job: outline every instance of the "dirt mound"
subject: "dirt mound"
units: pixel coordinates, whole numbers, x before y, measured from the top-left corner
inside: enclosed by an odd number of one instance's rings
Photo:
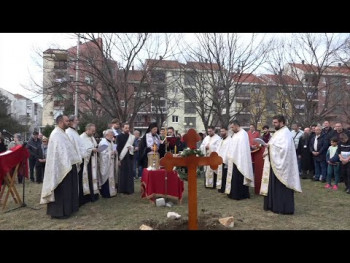
[[[142,224],[145,224],[152,227],[155,230],[188,230],[188,220],[187,218],[185,219],[181,218],[176,220],[172,219],[168,219],[164,222],[160,222],[156,220],[151,219],[142,221]],[[229,228],[227,228],[220,224],[218,220],[221,216],[221,214],[208,212],[209,213],[202,213],[202,214],[198,216],[198,230],[229,230]]]

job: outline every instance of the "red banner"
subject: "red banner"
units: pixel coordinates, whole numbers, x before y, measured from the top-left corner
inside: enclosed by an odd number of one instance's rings
[[[15,168],[18,163],[20,163],[19,169],[18,170],[18,174],[23,175],[28,178],[28,161],[29,155],[30,155],[28,150],[25,146],[21,145],[17,145],[11,149],[11,153],[5,154],[0,155],[0,187],[1,187],[4,176],[5,177],[6,173],[10,171],[14,168]]]

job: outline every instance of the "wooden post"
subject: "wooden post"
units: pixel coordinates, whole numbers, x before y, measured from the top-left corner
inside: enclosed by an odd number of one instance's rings
[[[224,161],[222,159],[216,152],[212,152],[209,157],[198,157],[194,155],[191,155],[187,157],[173,157],[172,153],[168,153],[160,160],[160,164],[165,167],[166,171],[172,171],[174,166],[183,166],[188,168],[188,212],[189,216],[188,225],[189,230],[198,230],[197,215],[197,165],[210,165],[211,169],[216,170],[219,165]],[[196,149],[196,143],[201,139],[197,133],[194,129],[190,129],[184,137],[184,139],[190,149]]]

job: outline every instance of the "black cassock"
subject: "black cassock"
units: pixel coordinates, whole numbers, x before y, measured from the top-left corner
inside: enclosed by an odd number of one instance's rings
[[[128,150],[125,156],[121,162],[121,166],[119,166],[118,187],[118,193],[121,193],[130,194],[134,193],[134,187],[133,166],[133,155],[130,155]],[[118,155],[119,157],[129,137],[129,134],[126,134],[122,133],[117,136],[117,147]]]
[[[228,197],[232,199],[239,200],[243,199],[250,198],[249,189],[249,187],[244,185],[243,183],[244,181],[244,176],[240,173],[235,164],[233,164],[232,178],[231,181],[231,190],[229,194],[228,193]]]
[[[218,188],[218,192],[223,193],[225,193],[226,181],[227,175],[227,171],[228,171],[227,167],[225,168],[226,165],[223,162],[222,167],[222,172],[221,187],[219,190]],[[231,185],[232,187],[232,184]]]
[[[93,186],[92,169],[91,165],[92,153],[90,157],[90,158],[89,162],[87,166],[88,171],[88,180],[90,193],[85,195],[83,189],[83,172],[84,164],[85,160],[83,158],[83,161],[80,166],[80,170],[78,174],[79,182],[79,205],[81,206],[89,202],[94,202],[98,200],[99,198],[99,194],[94,194]]]
[[[70,172],[66,175],[62,181],[56,188],[54,191],[55,201],[47,204],[47,214],[53,217],[58,218],[66,218],[70,216],[74,212],[79,211],[79,206],[78,183],[78,178],[76,166],[74,163]]]
[[[264,210],[270,210],[275,213],[282,214],[294,214],[294,191],[288,188],[280,182],[273,172],[272,168],[271,166],[268,188],[268,195],[264,197]]]
[[[309,144],[310,142],[311,136],[307,138],[307,139],[303,137],[300,138],[297,151],[297,155],[301,155],[301,167],[302,171],[313,171],[314,169],[314,161],[312,156],[313,156],[309,148]],[[303,177],[305,177],[305,174],[303,174]],[[310,179],[312,178],[309,175]]]

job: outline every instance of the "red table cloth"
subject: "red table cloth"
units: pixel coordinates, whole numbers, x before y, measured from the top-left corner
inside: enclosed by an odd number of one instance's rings
[[[155,197],[162,197],[175,199],[181,202],[184,189],[184,183],[178,176],[177,172],[175,171],[168,172],[167,173],[165,169],[153,170],[148,171],[145,167],[143,170],[141,182],[141,197],[149,199],[155,201]]]
[[[18,173],[23,175],[27,177],[28,179],[28,164],[29,152],[27,148],[21,145],[19,145],[12,148],[10,153],[2,155],[0,157],[0,189],[2,184],[3,179],[6,175],[6,173],[11,171],[19,162],[20,164],[18,172]]]

